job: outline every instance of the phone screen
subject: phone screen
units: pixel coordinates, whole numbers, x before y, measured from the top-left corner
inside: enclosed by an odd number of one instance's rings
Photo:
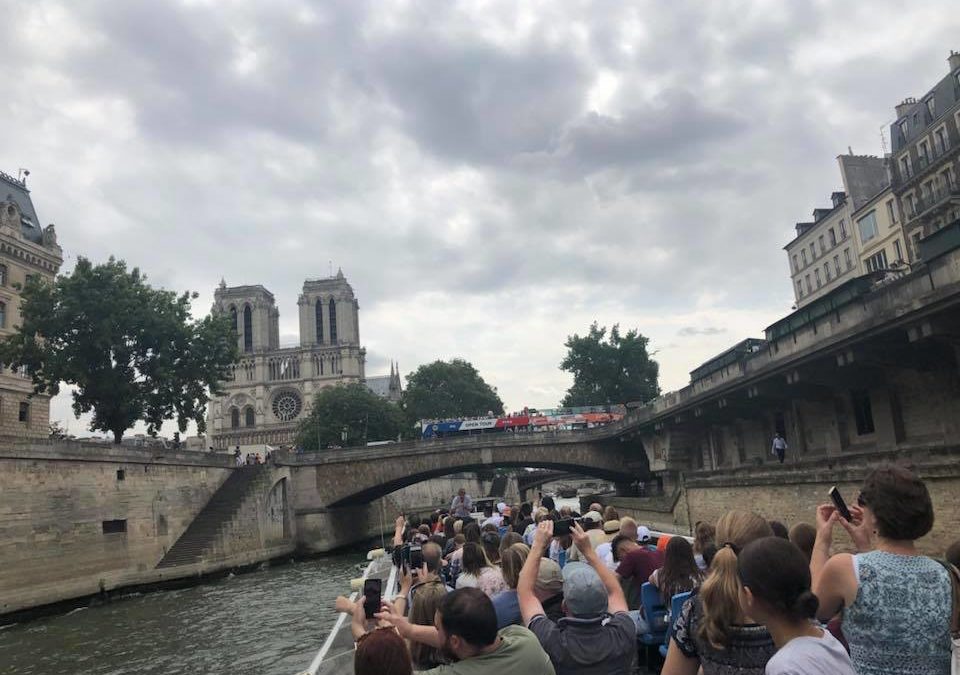
[[[410,547],[409,562],[410,568],[415,571],[419,571],[423,564],[422,548],[420,546]]]
[[[572,528],[575,519],[569,518],[571,519],[565,519],[559,520],[554,523],[554,536],[563,536],[569,534]]]
[[[379,579],[367,579],[364,583],[363,594],[364,592],[364,611],[367,619],[373,618],[374,613],[380,610],[381,601],[382,581]]]
[[[851,514],[836,485],[829,490],[829,495],[836,509],[845,520],[850,521],[852,520]]]

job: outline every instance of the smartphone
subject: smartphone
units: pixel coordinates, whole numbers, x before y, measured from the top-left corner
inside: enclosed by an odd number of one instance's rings
[[[375,612],[379,611],[381,603],[382,583],[380,579],[375,578],[365,580],[363,589],[364,597],[364,611],[367,619],[372,619]]]
[[[567,519],[555,520],[553,532],[554,536],[564,536],[570,534],[573,525],[575,521],[571,518]]]
[[[411,546],[409,550],[409,564],[412,571],[419,571],[423,564],[422,546]]]
[[[852,516],[846,504],[837,487],[838,486],[832,486],[828,493],[836,509],[843,518],[849,522],[852,522]]]

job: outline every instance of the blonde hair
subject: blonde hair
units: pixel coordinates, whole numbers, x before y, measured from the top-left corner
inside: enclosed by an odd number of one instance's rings
[[[447,594],[447,590],[444,584],[439,582],[427,582],[417,587],[413,596],[412,605],[409,612],[409,620],[411,624],[429,626],[433,625],[435,614]],[[418,667],[425,667],[442,659],[442,652],[437,649],[426,644],[409,640],[408,645],[413,663]]]
[[[716,649],[724,650],[729,643],[733,626],[742,620],[739,597],[741,587],[737,573],[737,556],[740,550],[753,541],[773,534],[767,521],[755,513],[734,510],[727,513],[720,518],[716,526],[716,541],[719,548],[711,564],[709,577],[703,582],[699,595],[703,610],[703,620],[699,622],[698,636]]]
[[[525,544],[521,543],[515,543],[503,551],[500,564],[503,577],[506,584],[510,589],[516,589],[518,583],[521,570],[525,563],[530,551],[529,547]]]
[[[463,525],[463,520],[458,519],[453,522],[453,529],[456,536],[462,533]]]

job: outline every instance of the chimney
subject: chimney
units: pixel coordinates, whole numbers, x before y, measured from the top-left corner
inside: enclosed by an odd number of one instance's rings
[[[918,103],[914,97],[907,97],[899,104],[895,107],[896,113],[898,119],[902,118],[907,115],[908,110]]]
[[[960,52],[958,52],[951,50],[948,60],[949,68],[951,73],[959,69],[960,69]]]

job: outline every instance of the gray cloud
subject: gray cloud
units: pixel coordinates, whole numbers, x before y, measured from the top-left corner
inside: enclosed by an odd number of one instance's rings
[[[687,326],[680,329],[677,333],[678,336],[686,337],[695,336],[710,336],[722,334],[727,332],[726,328],[711,326],[705,326],[700,328],[691,326]]]
[[[103,260],[111,253],[143,268],[158,285],[201,292],[195,313],[206,313],[221,275],[231,284],[263,283],[277,295],[284,335],[296,333],[295,301],[302,280],[342,266],[361,299],[361,329],[373,375],[397,357],[406,373],[422,362],[461,354],[477,363],[513,406],[554,404],[569,382],[557,369],[566,335],[584,331],[592,320],[638,327],[659,349],[665,388],[683,385],[691,367],[789,311],[792,297],[783,247],[796,223],[841,186],[834,158],[850,145],[859,153],[881,153],[879,131],[901,97],[918,94],[943,75],[960,23],[946,0],[907,8],[891,1],[826,6],[805,0],[787,3],[677,2],[527,4],[502,1],[476,8],[469,4],[286,0],[230,3],[108,2],[63,3],[35,0],[11,12],[0,53],[12,77],[5,87],[2,142],[12,170],[27,165],[40,218],[55,222],[68,254]],[[675,344],[676,336],[701,336],[695,351]],[[925,41],[903,44],[902,34],[924,34]]]

